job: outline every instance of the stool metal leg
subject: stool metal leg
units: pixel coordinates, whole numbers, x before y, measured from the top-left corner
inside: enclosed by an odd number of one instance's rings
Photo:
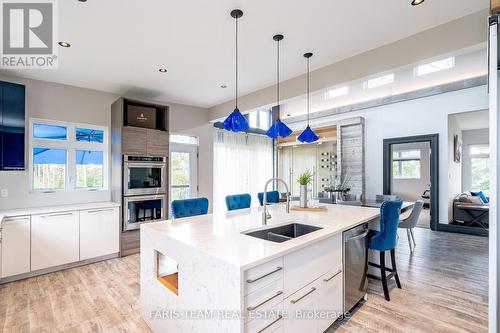
[[[415,238],[414,237],[413,228],[409,229],[410,231],[411,237],[413,241],[413,248],[417,247],[416,246]]]
[[[407,237],[410,250],[410,252],[413,252],[412,245],[411,237],[410,233],[410,229],[406,229]]]

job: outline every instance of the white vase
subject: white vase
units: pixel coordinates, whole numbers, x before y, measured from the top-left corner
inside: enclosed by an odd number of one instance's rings
[[[307,208],[307,185],[300,185],[300,208]]]

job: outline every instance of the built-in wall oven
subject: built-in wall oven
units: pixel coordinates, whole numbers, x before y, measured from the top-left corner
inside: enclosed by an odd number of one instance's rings
[[[155,195],[133,196],[124,197],[123,212],[123,221],[124,231],[139,229],[140,228],[140,224],[148,222],[153,222],[157,220],[161,220],[166,218],[167,206],[167,194],[162,194],[160,195]]]
[[[154,195],[167,193],[166,185],[167,183],[166,179],[167,175],[166,170],[166,157],[158,157],[136,156],[125,155],[123,165],[123,192],[124,196],[137,195],[143,195],[150,194]]]

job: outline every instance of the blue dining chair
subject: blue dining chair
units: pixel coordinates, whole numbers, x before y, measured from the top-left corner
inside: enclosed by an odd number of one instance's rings
[[[193,199],[175,200],[171,202],[172,215],[174,219],[187,217],[207,214],[208,210],[209,202],[207,198],[195,198]]]
[[[368,277],[382,281],[385,299],[390,302],[390,299],[387,282],[394,277],[398,288],[401,289],[401,285],[397,270],[395,256],[395,250],[397,243],[397,234],[400,212],[402,205],[402,201],[386,201],[382,203],[380,210],[380,231],[370,230],[369,239],[369,249],[379,251],[380,255],[380,264],[368,262],[369,265],[380,269],[381,275],[380,277],[371,274],[367,274]],[[390,251],[392,268],[385,267],[385,255],[386,251]],[[388,276],[385,272],[389,272]]]
[[[230,195],[226,196],[225,200],[228,211],[238,210],[241,209],[250,208],[251,204],[251,195],[249,194],[238,194],[236,195]]]
[[[267,192],[267,203],[279,203],[280,195],[279,191],[271,191]],[[263,198],[264,192],[260,192],[259,194],[258,192],[258,199],[261,206],[263,205]]]

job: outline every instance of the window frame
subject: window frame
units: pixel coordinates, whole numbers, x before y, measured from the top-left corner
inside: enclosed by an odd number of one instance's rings
[[[392,163],[397,162],[398,164],[399,171],[399,175],[397,176],[394,175],[394,170],[392,170],[392,175],[393,179],[415,180],[419,180],[422,178],[421,169],[421,150],[419,149],[406,149],[402,150],[394,151],[392,153]],[[419,177],[405,177],[403,174],[403,162],[407,162],[409,161],[418,161],[419,163]],[[410,151],[418,151],[419,153],[419,157],[401,157],[401,153],[404,152],[408,152]],[[398,158],[394,158],[394,152],[398,153],[399,157]],[[391,164],[391,168],[394,169],[392,166]]]
[[[28,145],[29,149],[28,160],[29,171],[30,193],[78,192],[103,191],[109,190],[109,180],[110,176],[109,163],[109,149],[110,145],[109,138],[109,129],[105,126],[51,120],[36,118],[29,118],[29,141]],[[34,179],[33,168],[34,163],[33,158],[33,148],[61,149],[65,149],[67,158],[66,161],[65,189],[33,189],[33,183]],[[76,150],[98,151],[103,153],[103,187],[98,187],[77,188],[76,183],[77,173]],[[38,124],[60,126],[66,127],[67,133],[67,140],[59,140],[43,138],[34,138],[33,133],[34,124]],[[78,141],[76,139],[76,128],[85,128],[99,130],[103,130],[103,143]]]

